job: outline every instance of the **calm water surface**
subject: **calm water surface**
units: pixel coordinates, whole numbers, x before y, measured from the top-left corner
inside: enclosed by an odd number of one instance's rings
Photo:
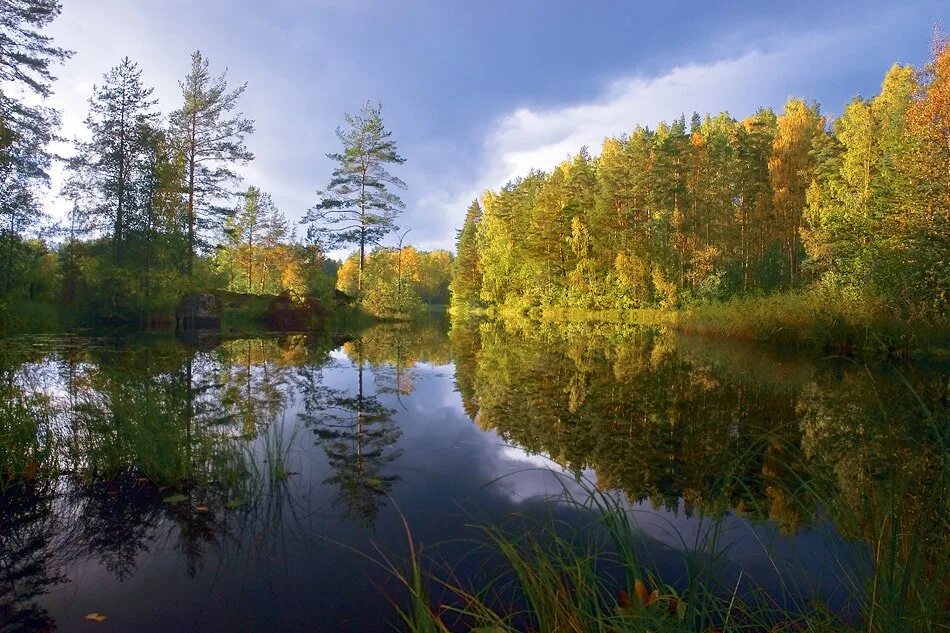
[[[856,608],[848,584],[860,584],[875,553],[876,503],[885,487],[924,488],[942,456],[931,454],[935,434],[947,426],[948,370],[946,363],[866,363],[845,359],[776,354],[762,349],[616,327],[550,328],[523,325],[378,325],[354,337],[285,334],[236,339],[65,335],[0,339],[0,630],[117,631],[391,631],[393,601],[403,599],[396,582],[372,560],[386,556],[398,564],[407,552],[403,515],[417,542],[461,579],[476,579],[493,565],[472,524],[510,526],[555,519],[581,530],[593,515],[555,498],[567,491],[582,500],[590,482],[623,496],[641,532],[637,546],[675,586],[691,551],[718,557],[721,575],[759,586],[780,601],[820,600],[845,613]],[[910,494],[901,512],[912,520],[928,510]],[[98,623],[84,619],[91,612],[107,617]]]

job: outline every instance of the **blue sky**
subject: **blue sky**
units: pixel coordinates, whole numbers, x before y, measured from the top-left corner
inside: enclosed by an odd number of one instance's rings
[[[395,170],[408,184],[407,210],[398,224],[411,230],[407,239],[424,248],[451,247],[468,202],[485,188],[496,188],[533,167],[548,169],[586,144],[596,153],[603,138],[689,113],[726,110],[739,119],[766,105],[779,109],[789,95],[818,100],[832,117],[856,94],[874,95],[887,68],[895,62],[919,65],[927,59],[935,26],[950,24],[950,3],[940,0],[912,2],[690,2],[444,1],[326,0],[322,2],[190,0],[64,0],[63,14],[49,30],[59,43],[77,53],[61,70],[51,103],[63,111],[63,136],[81,136],[92,84],[125,54],[139,62],[165,113],[179,106],[178,80],[186,73],[190,51],[200,48],[216,72],[228,67],[231,84],[248,83],[243,112],[257,121],[248,145],[258,158],[243,171],[246,181],[267,190],[290,219],[299,219],[325,184],[332,166],[324,154],[337,149],[334,131],[346,111],[356,111],[365,100],[382,101],[385,119],[408,162]],[[47,206],[57,216],[67,205],[52,194]]]

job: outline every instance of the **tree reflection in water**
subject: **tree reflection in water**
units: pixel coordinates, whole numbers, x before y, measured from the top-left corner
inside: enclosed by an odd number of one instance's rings
[[[399,440],[401,432],[392,420],[393,410],[383,405],[378,396],[368,394],[363,375],[368,371],[364,357],[364,341],[359,338],[345,345],[355,367],[355,385],[353,389],[335,389],[324,386],[320,379],[321,368],[309,368],[302,372],[301,390],[304,409],[300,416],[327,455],[331,473],[324,483],[337,487],[339,491],[334,502],[334,507],[342,507],[342,515],[366,528],[371,528],[399,476],[386,472],[386,467],[400,457],[402,451],[390,448]]]
[[[593,469],[599,488],[622,491],[627,499],[675,514],[716,519],[733,512],[756,521],[772,520],[785,535],[832,524],[838,533],[869,546],[868,564],[841,565],[849,583],[861,584],[860,573],[874,561],[894,574],[884,582],[905,582],[905,570],[918,570],[923,576],[906,596],[920,601],[946,599],[945,580],[948,525],[948,390],[946,361],[892,366],[887,360],[815,359],[792,355],[777,355],[757,347],[711,342],[637,327],[609,325],[540,325],[528,322],[474,323],[458,320],[450,333],[456,365],[456,382],[466,410],[481,428],[496,431],[503,439],[532,453],[547,455],[571,471]]]
[[[0,630],[45,630],[55,625],[37,601],[54,584],[68,581],[61,569],[75,561],[91,558],[120,580],[134,575],[140,557],[163,547],[170,537],[182,556],[186,573],[194,577],[210,549],[218,552],[244,529],[260,534],[262,525],[275,519],[272,498],[287,475],[260,468],[262,463],[282,458],[272,449],[286,450],[266,434],[291,398],[290,370],[308,358],[326,358],[329,340],[294,338],[228,341],[202,352],[169,338],[107,342],[68,337],[3,342],[0,351]]]

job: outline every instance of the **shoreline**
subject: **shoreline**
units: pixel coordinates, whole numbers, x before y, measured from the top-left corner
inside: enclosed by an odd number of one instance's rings
[[[678,308],[592,308],[573,306],[499,306],[451,308],[450,313],[454,318],[523,319],[555,324],[592,323],[662,327],[707,338],[742,341],[847,355],[920,356],[945,357],[950,355],[950,321],[913,321],[888,314],[886,309],[869,301],[815,292],[790,292],[763,296],[736,297],[725,301]]]

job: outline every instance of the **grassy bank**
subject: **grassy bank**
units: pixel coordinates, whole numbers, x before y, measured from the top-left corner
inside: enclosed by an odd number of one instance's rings
[[[677,314],[673,325],[679,330],[728,338],[767,341],[796,346],[843,352],[907,353],[912,351],[933,352],[950,347],[950,323],[924,319],[910,319],[896,315],[883,304],[832,293],[798,292],[761,297],[737,298],[727,302],[708,304],[687,309]]]
[[[945,319],[910,319],[896,315],[884,305],[874,301],[831,292],[801,291],[762,296],[737,297],[723,302],[707,303],[675,309],[650,308],[627,310],[596,310],[574,307],[546,307],[490,306],[486,308],[453,308],[453,314],[464,317],[523,318],[565,323],[590,321],[660,326],[714,338],[754,341],[843,353],[866,353],[905,354],[915,352],[941,354],[950,349],[950,323]]]
[[[104,314],[96,305],[73,306],[47,301],[13,300],[0,301],[0,334],[59,332],[81,328],[107,327],[120,329],[170,331],[175,329],[175,305],[154,307],[150,311],[123,305]],[[309,302],[300,306],[292,305],[275,295],[263,295],[226,292],[214,292],[221,300],[221,331],[244,332],[266,329],[303,330],[339,325],[346,328],[364,327],[373,320],[352,307],[341,305],[324,306],[315,302]],[[290,325],[280,322],[274,324],[275,316],[293,317]]]

